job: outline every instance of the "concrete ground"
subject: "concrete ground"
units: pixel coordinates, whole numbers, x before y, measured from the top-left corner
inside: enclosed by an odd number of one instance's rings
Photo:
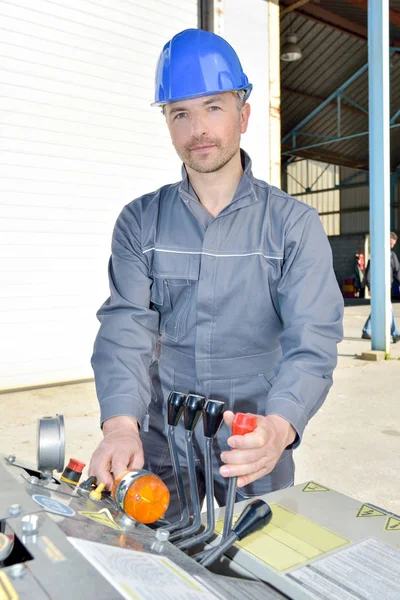
[[[400,394],[400,343],[391,346],[391,360],[380,362],[366,362],[357,357],[371,348],[370,342],[360,339],[362,326],[369,312],[368,302],[353,301],[352,305],[346,307],[344,324],[345,338],[339,348],[339,362],[334,378],[334,384],[324,405],[308,426],[301,446],[296,452],[296,483],[312,480],[366,502],[370,502],[400,514]],[[73,457],[88,463],[92,452],[102,437],[99,428],[99,416],[94,384],[90,382],[11,393],[1,394],[0,454],[16,454],[18,460],[36,464],[36,430],[38,417],[63,413],[66,423],[66,457]],[[400,328],[400,304],[396,304],[395,313]]]

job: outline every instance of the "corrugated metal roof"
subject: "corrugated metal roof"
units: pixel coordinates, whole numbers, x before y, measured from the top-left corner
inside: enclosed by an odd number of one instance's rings
[[[302,51],[302,59],[293,63],[281,63],[281,91],[282,139],[290,132],[313,110],[334,92],[368,61],[368,51],[367,40],[345,32],[320,22],[305,14],[300,14],[301,8],[281,18],[281,44],[290,32],[295,33]],[[296,147],[314,146],[306,150],[295,152],[299,155],[323,161],[362,168],[368,168],[368,135],[357,136],[361,133],[368,131],[368,115],[342,98],[341,105],[340,136],[358,135],[355,137],[338,142],[319,145],[324,140],[310,135],[331,136],[338,136],[338,124],[336,103],[331,103],[301,129],[308,135],[297,134]],[[366,28],[368,15],[366,11],[351,4],[351,0],[319,0],[317,6]],[[346,89],[345,95],[363,109],[368,111],[368,72],[366,71]],[[400,51],[391,56],[391,84],[390,115],[394,115],[400,107]],[[391,165],[393,169],[400,165],[400,127],[391,130]],[[391,38],[400,41],[400,28],[391,25]],[[400,12],[400,0],[396,0],[390,3],[390,7]],[[282,146],[283,152],[287,151],[291,144],[290,140]]]

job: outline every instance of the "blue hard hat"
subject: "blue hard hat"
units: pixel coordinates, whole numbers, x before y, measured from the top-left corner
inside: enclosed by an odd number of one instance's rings
[[[155,101],[152,106],[157,106],[182,100],[231,91],[244,90],[245,101],[251,93],[252,87],[244,73],[237,54],[227,41],[213,33],[198,29],[187,29],[176,35],[164,46],[159,58],[156,72],[155,85]]]

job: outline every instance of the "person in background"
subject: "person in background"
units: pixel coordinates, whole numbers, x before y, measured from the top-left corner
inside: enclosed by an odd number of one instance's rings
[[[396,233],[392,232],[390,234],[390,246],[391,250],[390,255],[391,286],[395,282],[400,284],[400,265],[399,260],[393,249],[397,242],[398,237]],[[400,332],[397,328],[395,322],[393,307],[392,308],[391,332],[393,343],[400,341]],[[362,330],[362,339],[371,339],[371,314],[370,314]],[[365,273],[365,283],[370,291],[370,261],[368,261],[367,267]]]
[[[353,266],[353,270],[355,281],[354,285],[356,292],[358,298],[364,297],[365,282],[364,281],[364,271],[362,267],[361,261],[363,260],[363,255],[359,254],[355,254]]]

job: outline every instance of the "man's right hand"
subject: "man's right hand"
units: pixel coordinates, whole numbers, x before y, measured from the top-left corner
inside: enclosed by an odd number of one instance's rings
[[[103,430],[104,438],[94,453],[91,459],[89,469],[89,476],[95,476],[98,483],[104,483],[107,490],[110,490],[116,478],[123,472],[127,470],[143,468],[144,462],[144,458],[143,449],[139,434],[139,429],[137,421],[133,418],[128,416],[118,416],[106,420],[103,425]]]

